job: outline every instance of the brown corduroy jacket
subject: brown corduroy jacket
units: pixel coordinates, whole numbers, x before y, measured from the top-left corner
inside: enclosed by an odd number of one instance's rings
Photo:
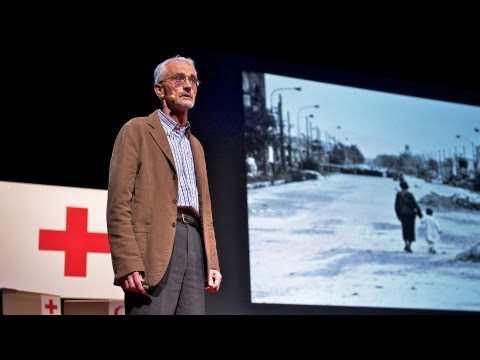
[[[144,272],[144,280],[151,284],[157,284],[162,278],[168,266],[172,252],[176,225],[178,190],[177,174],[173,154],[157,111],[146,117],[140,117],[129,120],[119,131],[113,148],[109,172],[107,211],[107,226],[116,286],[118,279],[135,271]],[[202,230],[201,234],[204,242],[206,261],[205,268],[220,270],[219,266],[204,151],[198,139],[190,133],[189,138],[193,155],[199,198]]]

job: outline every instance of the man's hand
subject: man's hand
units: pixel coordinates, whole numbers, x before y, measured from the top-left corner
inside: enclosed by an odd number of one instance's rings
[[[143,294],[146,292],[144,288],[142,283],[143,279],[142,275],[137,271],[134,272],[124,277],[120,279],[119,278],[119,283],[124,291],[137,292]]]
[[[208,278],[207,283],[207,287],[206,285],[205,290],[208,292],[216,292],[219,290],[222,279],[222,276],[218,270],[210,269],[209,270]]]

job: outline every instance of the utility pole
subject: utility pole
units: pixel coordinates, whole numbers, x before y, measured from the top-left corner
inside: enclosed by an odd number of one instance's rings
[[[290,116],[288,111],[287,113],[287,117],[288,135],[288,164],[290,168],[292,165],[292,152],[291,135],[291,131]]]
[[[309,120],[307,115],[305,119],[306,137],[306,151],[307,161],[309,157],[309,146],[310,148],[309,141],[309,128],[308,124]]]
[[[279,96],[278,111],[280,130],[280,154],[282,170],[285,174],[286,168],[285,155],[284,134],[284,130],[282,112],[282,98],[280,93]]]

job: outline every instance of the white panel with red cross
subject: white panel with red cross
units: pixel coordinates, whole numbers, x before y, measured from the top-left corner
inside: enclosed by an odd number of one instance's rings
[[[27,291],[58,294],[62,297],[108,299],[124,297],[120,288],[113,285],[113,274],[106,228],[106,208],[107,190],[102,190],[9,182],[0,182],[0,275],[0,287],[19,289]]]

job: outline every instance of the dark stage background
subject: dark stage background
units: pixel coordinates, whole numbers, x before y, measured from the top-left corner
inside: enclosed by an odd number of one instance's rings
[[[285,41],[278,46],[271,44],[272,34],[252,38],[247,34],[239,39],[231,39],[228,45],[209,34],[194,46],[176,46],[182,43],[181,29],[174,29],[175,37],[148,40],[108,30],[88,35],[81,30],[62,35],[62,28],[39,30],[33,27],[25,38],[7,40],[3,72],[4,116],[1,128],[0,152],[3,160],[0,169],[0,180],[103,189],[107,189],[108,165],[115,136],[123,123],[133,117],[150,114],[160,105],[153,92],[153,69],[164,58],[179,54],[194,58],[201,81],[196,105],[190,114],[193,131],[201,140],[206,151],[215,224],[224,281],[220,293],[214,295],[208,294],[207,310],[209,314],[340,314],[429,313],[425,311],[387,309],[264,305],[250,304],[247,214],[245,183],[245,155],[243,145],[243,107],[241,70],[247,70],[301,77],[317,80],[480,105],[479,58],[474,54],[473,43],[431,42],[424,46],[417,42],[414,47],[401,41],[381,42],[369,45],[351,41],[310,42],[304,43]]]

